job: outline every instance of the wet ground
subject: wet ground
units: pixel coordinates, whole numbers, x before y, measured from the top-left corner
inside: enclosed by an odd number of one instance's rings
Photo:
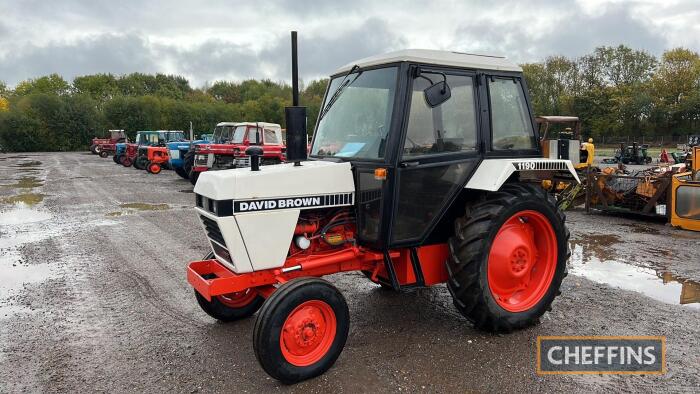
[[[251,340],[254,318],[232,324],[219,324],[200,311],[185,278],[184,264],[207,253],[206,241],[192,209],[193,197],[190,184],[168,171],[155,176],[85,153],[0,155],[0,392],[256,392],[285,391],[300,392],[415,391],[438,392],[633,391],[700,391],[700,233],[677,230],[660,223],[572,211],[567,214],[573,254],[561,294],[538,326],[507,335],[493,335],[477,331],[455,310],[445,286],[402,293],[384,292],[356,273],[340,274],[328,278],[346,295],[352,318],[347,346],[334,367],[321,377],[293,386],[281,386],[262,371],[254,357]],[[538,376],[535,372],[535,347],[537,335],[666,335],[668,372],[661,376]]]

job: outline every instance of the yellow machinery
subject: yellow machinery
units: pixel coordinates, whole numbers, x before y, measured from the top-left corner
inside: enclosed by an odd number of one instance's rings
[[[595,155],[595,149],[592,137],[582,144],[581,139],[581,123],[579,118],[574,116],[537,116],[535,119],[538,125],[542,150],[544,158],[570,160],[581,177],[583,171],[593,166]],[[554,193],[561,209],[565,210],[574,203],[577,197],[582,196],[586,186],[582,183],[575,182],[571,179],[547,179],[542,181],[542,187],[546,190]],[[553,138],[549,136],[551,125],[564,124],[566,128]]]
[[[671,209],[671,225],[675,227],[679,227],[687,230],[700,231],[700,146],[694,146],[692,152],[690,166],[690,171],[674,175],[672,180]]]
[[[580,142],[581,123],[578,117],[572,116],[537,116],[535,119],[539,127],[539,133],[544,157],[554,159],[566,159],[571,161],[574,165],[576,169],[583,169],[593,165],[595,150],[592,138],[589,138],[587,142]],[[551,125],[562,124],[568,126],[553,139],[548,135],[550,131]]]

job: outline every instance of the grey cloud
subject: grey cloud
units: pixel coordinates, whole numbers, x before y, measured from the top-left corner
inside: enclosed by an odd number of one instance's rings
[[[52,73],[58,73],[69,80],[78,75],[97,73],[104,73],[153,72],[158,69],[152,60],[150,50],[146,42],[140,37],[133,35],[115,35],[109,34],[71,43],[60,43],[43,47],[33,46],[25,46],[20,53],[11,53],[0,59],[0,78],[13,85],[22,80]]]
[[[407,43],[403,37],[391,31],[384,20],[377,18],[370,18],[360,25],[349,30],[343,31],[336,35],[330,33],[319,36],[313,36],[305,35],[303,31],[299,31],[299,63],[300,75],[305,78],[326,77],[337,68],[354,60],[372,55],[406,47]],[[289,35],[280,36],[277,45],[261,53],[261,60],[275,69],[276,78],[289,79],[291,73],[290,46]]]
[[[604,13],[594,16],[587,15],[577,9],[570,9],[563,17],[551,22],[555,25],[553,32],[539,37],[532,33],[532,25],[500,24],[492,21],[482,20],[462,25],[457,29],[455,45],[462,51],[496,52],[519,62],[540,60],[549,55],[561,55],[576,57],[590,52],[597,46],[624,44],[636,49],[643,49],[658,55],[669,46],[666,40],[645,23],[632,17],[627,9],[621,6],[608,8]],[[573,3],[569,6],[576,7]]]

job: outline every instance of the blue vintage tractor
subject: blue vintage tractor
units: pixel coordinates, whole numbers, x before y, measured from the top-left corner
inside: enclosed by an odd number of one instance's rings
[[[200,139],[191,142],[189,141],[178,141],[167,143],[169,158],[169,166],[180,176],[185,179],[189,179],[189,174],[190,168],[187,168],[188,164],[185,158],[189,150],[193,149],[194,145],[211,142],[212,134],[203,134]]]
[[[115,146],[115,152],[113,156],[113,161],[117,164],[121,164],[121,159],[126,153],[127,142],[122,142],[120,143],[116,143]]]

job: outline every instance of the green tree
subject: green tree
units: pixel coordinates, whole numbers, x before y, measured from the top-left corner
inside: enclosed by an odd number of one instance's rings
[[[18,96],[24,96],[32,94],[66,95],[71,93],[71,85],[59,75],[54,73],[47,76],[40,77],[36,79],[29,79],[18,83],[13,93]]]

